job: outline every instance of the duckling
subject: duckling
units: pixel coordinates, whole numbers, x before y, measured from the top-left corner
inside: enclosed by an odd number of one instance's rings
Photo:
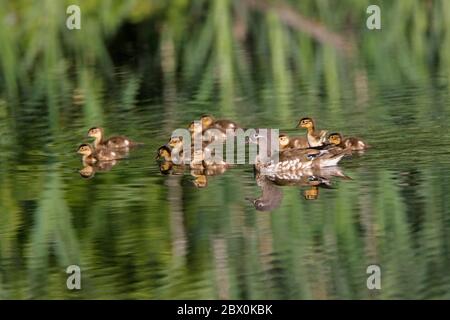
[[[338,146],[342,148],[351,148],[352,151],[362,151],[368,148],[368,145],[361,139],[354,137],[350,137],[343,139],[342,135],[339,133],[331,133],[328,137],[328,141],[332,144]]]
[[[172,151],[170,147],[166,145],[162,145],[164,146],[159,147],[155,159],[158,160],[162,159],[162,160],[167,162],[172,161],[171,155],[171,151]]]
[[[281,151],[293,148],[308,148],[309,146],[307,139],[304,137],[289,137],[289,136],[285,134],[281,134],[280,136],[279,134],[279,150]]]
[[[82,159],[84,164],[88,164],[90,165],[96,163],[100,161],[112,161],[121,159],[121,156],[114,151],[106,148],[100,148],[96,150],[89,144],[82,144],[77,148],[77,153],[81,154],[83,155]]]
[[[192,158],[190,162],[190,168],[193,169],[201,170],[204,169],[204,154],[203,150],[199,149],[200,150],[193,150],[192,154]]]
[[[202,125],[203,131],[205,131],[210,128],[215,128],[220,130],[224,132],[228,129],[235,130],[241,127],[234,122],[229,120],[223,119],[219,120],[215,120],[213,116],[209,115],[203,115],[200,120]]]
[[[191,135],[191,142],[192,144],[195,139],[199,139],[201,142],[203,139],[202,132],[202,125],[199,123],[195,121],[193,121],[189,124],[188,129]]]
[[[133,141],[125,136],[114,136],[108,139],[104,140],[104,129],[100,127],[94,127],[88,130],[88,137],[95,137],[94,144],[95,150],[101,146],[103,146],[112,149],[116,149],[129,148],[137,146],[142,144]]]
[[[173,137],[169,140],[168,145],[171,149],[171,159],[174,163],[178,164],[182,164],[184,161],[184,154],[185,154],[183,149],[184,147],[183,138],[181,137]],[[204,142],[203,141],[200,151],[204,151],[208,150],[208,143]],[[193,159],[195,150],[193,145],[191,145],[191,159],[192,157]]]
[[[299,128],[306,128],[307,130],[307,140],[310,147],[315,147],[322,146],[326,140],[326,137],[327,131],[324,130],[316,131],[314,122],[312,118],[307,117],[299,120],[299,122],[297,126]]]
[[[167,145],[171,148],[171,161],[172,161],[177,164],[182,164],[183,162],[183,138],[181,137],[171,137]]]

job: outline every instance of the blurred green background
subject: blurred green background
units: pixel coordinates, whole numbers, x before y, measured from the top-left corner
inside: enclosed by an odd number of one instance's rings
[[[0,245],[0,299],[46,298],[247,299],[329,299],[450,298],[450,283],[449,183],[450,2],[446,1],[368,1],[164,0],[14,1],[0,0]],[[342,168],[352,181],[334,181],[333,189],[321,190],[318,200],[306,202],[298,187],[283,187],[283,204],[271,212],[258,212],[244,197],[260,195],[250,166],[240,166],[209,180],[207,188],[195,189],[190,174],[163,176],[154,160],[156,148],[166,142],[172,130],[184,126],[204,113],[234,119],[244,126],[275,127],[293,134],[297,119],[309,114],[317,120],[320,128],[361,136],[373,147],[365,155],[342,162]],[[76,171],[82,167],[75,151],[91,126],[104,126],[108,133],[124,134],[147,144],[110,170],[85,181]],[[67,291],[65,268],[72,263],[82,268],[82,291]],[[379,264],[382,271],[382,289],[374,292],[366,288],[366,268],[370,264]],[[81,30],[66,29],[66,8],[73,3],[81,7]],[[371,4],[380,5],[382,30],[366,29],[367,8]]]

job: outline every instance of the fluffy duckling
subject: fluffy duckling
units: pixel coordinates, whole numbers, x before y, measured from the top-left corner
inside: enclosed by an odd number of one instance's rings
[[[162,160],[167,162],[172,161],[171,155],[171,151],[172,151],[170,147],[166,145],[162,145],[164,146],[159,147],[157,152],[156,159],[157,160]]]
[[[184,161],[184,153],[183,146],[184,148],[183,138],[181,137],[172,137],[169,141],[167,145],[171,148],[171,158],[174,163],[178,164],[182,164]],[[201,151],[203,150],[204,151],[208,149],[208,143],[204,142],[203,141]],[[191,145],[191,158],[193,158],[195,149],[193,145]]]
[[[209,115],[203,115],[200,120],[202,125],[203,131],[204,131],[210,128],[215,128],[220,130],[224,132],[228,129],[235,130],[241,127],[234,122],[226,119],[215,120],[213,116]]]
[[[299,128],[306,128],[307,130],[307,140],[310,147],[318,147],[323,145],[326,140],[326,136],[327,132],[328,131],[322,130],[319,131],[315,129],[315,125],[313,119],[308,117],[299,120],[299,122],[297,126]]]
[[[171,148],[171,161],[173,161],[178,164],[181,164],[183,161],[183,157],[182,159],[183,153],[183,138],[181,137],[171,137],[167,145]]]
[[[202,135],[203,131],[202,126],[200,122],[193,121],[189,124],[188,129],[191,135],[191,139],[193,142],[196,137],[201,138],[202,138]]]
[[[95,137],[94,144],[95,149],[96,149],[102,146],[112,149],[117,149],[128,148],[137,146],[141,144],[133,141],[125,136],[113,136],[108,139],[104,139],[104,129],[100,127],[94,127],[88,130],[88,137]]]
[[[309,146],[307,139],[304,137],[289,137],[289,136],[285,134],[281,134],[280,136],[279,134],[279,150],[282,151],[289,149],[296,148],[308,148]]]
[[[328,137],[328,141],[332,144],[338,146],[342,148],[351,148],[352,151],[362,151],[368,148],[368,145],[362,140],[358,138],[354,137],[350,137],[343,139],[342,135],[339,133],[331,133]]]
[[[84,164],[93,164],[100,161],[112,161],[121,159],[121,156],[116,152],[112,150],[105,148],[100,148],[95,150],[91,145],[87,144],[82,144],[78,147],[77,152],[83,156],[82,159]]]
[[[191,150],[193,151],[191,154],[190,168],[193,169],[200,170],[204,169],[204,154],[203,150],[199,149],[200,150]]]
[[[226,140],[227,136],[225,131],[215,127],[214,126],[204,129],[202,123],[200,122],[196,123],[195,121],[191,122],[188,128],[191,134],[191,140],[193,143],[194,139],[199,139],[204,142],[208,142],[217,141],[217,140],[222,141]]]

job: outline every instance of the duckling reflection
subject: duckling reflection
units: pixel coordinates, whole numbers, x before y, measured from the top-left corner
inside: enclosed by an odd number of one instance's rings
[[[190,173],[195,179],[192,183],[198,188],[203,188],[207,186],[208,182],[208,177],[220,175],[224,174],[229,167],[229,165],[225,164],[211,163],[210,165],[207,161],[203,160],[201,165],[195,166],[191,165],[191,169]]]
[[[311,188],[303,191],[304,198],[307,200],[317,200],[319,195],[319,187],[317,186],[312,186]]]
[[[161,174],[166,175],[180,175],[184,174],[185,168],[185,166],[183,165],[174,164],[173,162],[169,161],[164,161],[159,163],[159,169]]]
[[[191,171],[191,175],[196,179],[192,183],[198,188],[203,188],[207,186],[209,176],[214,176],[223,174],[230,166],[226,163],[222,161],[217,162],[213,160],[205,158],[205,153],[201,150],[196,150],[192,161],[190,165]]]
[[[111,170],[117,163],[117,161],[113,160],[111,161],[101,161],[94,164],[86,164],[83,168],[78,171],[81,177],[88,179],[92,178],[95,176],[96,172],[106,172]]]
[[[206,175],[202,174],[197,174],[195,170],[193,170],[192,172],[191,170],[191,175],[196,178],[193,181],[194,186],[195,186],[198,188],[202,188],[207,187],[208,183],[208,180]]]

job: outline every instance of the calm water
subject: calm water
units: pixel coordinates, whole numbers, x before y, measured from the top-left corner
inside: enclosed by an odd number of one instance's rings
[[[122,101],[114,93],[102,91],[93,101],[105,109],[99,119],[83,112],[83,108],[73,107],[53,118],[42,115],[48,106],[30,97],[21,103],[24,109],[13,119],[6,117],[6,99],[0,103],[1,154],[0,181],[0,298],[39,298],[245,299],[330,299],[450,298],[450,204],[448,200],[450,185],[449,129],[448,122],[450,110],[448,86],[430,85],[426,84],[411,87],[399,85],[371,88],[361,92],[346,91],[338,100],[327,101],[307,86],[286,92],[270,88],[261,89],[259,97],[242,96],[230,102],[216,98],[200,103],[195,97],[184,97],[173,92],[163,102],[145,98],[137,101],[129,108],[121,108]],[[298,118],[308,115],[317,119],[318,127],[364,138],[373,147],[365,154],[341,161],[339,169],[347,178],[329,176],[329,186],[316,189],[306,185],[276,186],[255,178],[251,164],[236,166],[219,175],[208,177],[206,188],[196,188],[191,173],[162,175],[154,159],[156,148],[166,142],[172,130],[186,125],[204,113],[235,119],[245,127],[270,127],[294,134],[304,134],[294,129]],[[82,178],[78,171],[83,167],[75,149],[84,140],[88,127],[103,124],[108,134],[123,134],[146,144],[108,171],[98,172],[89,179]],[[67,291],[65,268],[74,263],[82,269],[82,291]],[[382,290],[368,290],[366,269],[369,264],[380,265],[382,273]],[[246,199],[262,197],[276,198],[270,211],[259,211]],[[118,93],[123,91],[127,81],[116,83]],[[305,200],[307,192],[315,193],[317,200]],[[77,106],[76,97],[67,97],[68,103]],[[133,74],[121,74],[122,78],[132,78]]]

